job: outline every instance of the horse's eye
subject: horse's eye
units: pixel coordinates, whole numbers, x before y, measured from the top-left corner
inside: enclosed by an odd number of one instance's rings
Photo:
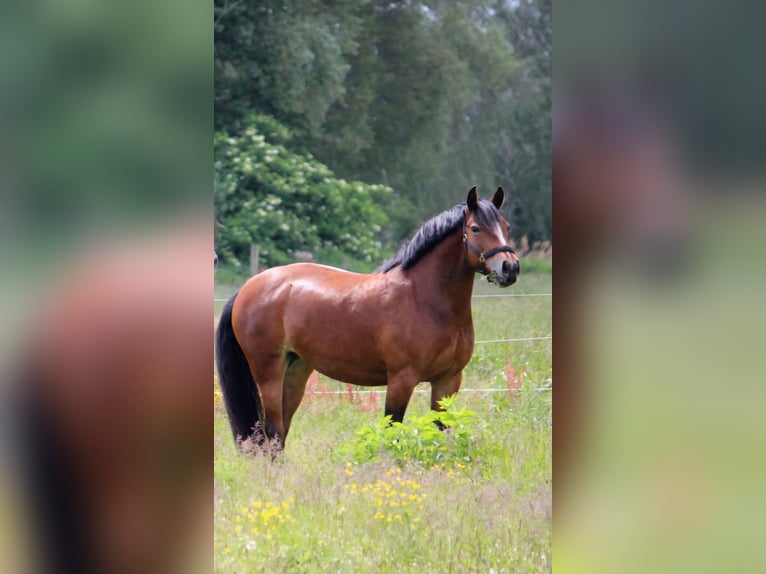
[[[471,228],[471,231],[474,233],[478,233],[480,232],[480,228],[477,226],[473,225]]]

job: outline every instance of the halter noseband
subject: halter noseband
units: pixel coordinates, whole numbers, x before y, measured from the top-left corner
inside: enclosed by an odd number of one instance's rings
[[[486,260],[498,253],[505,252],[515,254],[515,250],[508,246],[507,245],[494,247],[486,251],[482,252],[475,246],[470,241],[468,238],[467,232],[464,227],[463,241],[467,249],[470,249],[473,254],[477,257],[480,263],[484,265],[483,269],[478,269],[476,270],[484,275],[488,275],[489,272],[486,268]]]

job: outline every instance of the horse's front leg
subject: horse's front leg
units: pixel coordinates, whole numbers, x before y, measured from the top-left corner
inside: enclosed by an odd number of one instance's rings
[[[387,382],[387,386],[385,408],[385,415],[390,415],[392,418],[391,422],[402,422],[405,412],[414,390],[418,383],[417,375],[407,370],[393,374],[389,373]]]
[[[461,385],[462,379],[462,370],[452,375],[443,378],[437,379],[431,382],[432,389],[431,396],[431,409],[438,412],[444,412],[443,408],[439,403],[443,398],[456,394]],[[442,431],[447,428],[439,419],[434,422]]]

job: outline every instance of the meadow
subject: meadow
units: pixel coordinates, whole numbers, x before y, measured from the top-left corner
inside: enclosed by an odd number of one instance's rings
[[[437,449],[427,441],[425,421],[429,412],[429,384],[420,384],[410,404],[398,439],[391,439],[382,422],[384,395],[315,376],[294,419],[285,450],[275,462],[264,456],[244,457],[235,450],[219,391],[215,390],[215,570],[222,573],[279,572],[441,572],[537,573],[551,571],[551,424],[552,376],[551,340],[477,343],[454,406],[458,423],[453,433],[437,436]],[[551,293],[551,274],[522,274],[518,284],[504,291],[477,280],[473,309],[477,342],[551,335],[551,298],[547,296],[485,297],[491,295]],[[361,456],[369,436],[386,443],[369,456]],[[216,285],[216,298],[224,298],[237,289],[229,285]],[[219,313],[224,303],[217,301],[214,312]]]

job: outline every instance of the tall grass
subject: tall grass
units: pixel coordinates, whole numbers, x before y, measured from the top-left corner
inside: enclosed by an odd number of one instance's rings
[[[550,340],[478,345],[464,376],[463,392],[458,395],[457,406],[473,411],[469,429],[475,436],[468,462],[445,465],[420,464],[416,457],[395,459],[383,453],[373,462],[353,462],[343,447],[358,439],[355,431],[382,418],[383,396],[352,389],[321,376],[313,380],[312,389],[297,412],[285,452],[274,462],[263,456],[246,458],[236,453],[220,397],[215,400],[215,549],[217,572],[549,572],[551,567],[551,391],[541,390],[551,386]],[[477,341],[550,335],[551,307],[550,297],[476,298],[474,307]],[[503,291],[478,283],[476,294],[540,293],[550,291],[550,275],[523,275],[518,286]],[[415,393],[404,422],[429,412],[429,394]],[[503,389],[490,392],[470,392],[479,389]]]

